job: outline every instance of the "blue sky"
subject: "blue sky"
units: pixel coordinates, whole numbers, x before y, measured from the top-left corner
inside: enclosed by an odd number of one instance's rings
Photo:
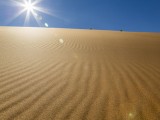
[[[37,6],[45,8],[50,10],[50,12],[53,15],[49,15],[39,12],[36,13],[44,19],[40,20],[42,24],[48,23],[49,27],[56,28],[76,28],[85,29],[92,28],[97,29],[114,30],[118,30],[122,29],[126,31],[137,31],[156,32],[160,32],[160,0],[42,0],[41,3],[37,4]],[[0,0],[0,26],[24,26],[24,22],[26,14],[26,12],[25,12],[14,20],[10,21],[13,17],[17,13],[22,10],[22,8],[18,6],[13,5],[11,1],[9,0]],[[38,27],[39,26],[36,22],[33,16],[31,16],[30,20],[26,26],[34,27]]]

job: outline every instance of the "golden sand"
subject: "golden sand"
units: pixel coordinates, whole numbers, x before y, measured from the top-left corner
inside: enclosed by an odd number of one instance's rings
[[[91,30],[57,29],[27,28],[19,28],[1,27],[0,30],[0,120],[160,120],[160,33],[137,33],[123,32],[103,31]]]

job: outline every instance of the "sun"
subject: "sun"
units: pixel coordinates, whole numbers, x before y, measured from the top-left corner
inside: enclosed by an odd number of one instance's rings
[[[28,11],[30,12],[34,10],[34,5],[30,2],[32,1],[26,1],[24,4],[24,8]]]
[[[15,5],[20,7],[21,9],[22,7],[21,11],[18,12],[10,21],[14,20],[15,19],[19,16],[24,13],[26,13],[25,22],[24,20],[24,25],[26,25],[29,21],[31,16],[34,17],[34,18],[38,24],[38,25],[44,27],[42,26],[47,27],[48,27],[48,24],[47,23],[42,21],[43,19],[42,20],[43,16],[42,18],[41,13],[44,13],[52,16],[52,12],[51,14],[48,9],[45,9],[41,7],[38,7],[39,3],[43,1],[44,0],[11,0]]]

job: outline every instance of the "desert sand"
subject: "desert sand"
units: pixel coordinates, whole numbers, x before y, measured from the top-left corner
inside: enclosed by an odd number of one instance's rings
[[[90,30],[66,29],[27,28],[9,27],[0,27],[0,120],[160,120],[160,33],[144,33],[112,31]]]

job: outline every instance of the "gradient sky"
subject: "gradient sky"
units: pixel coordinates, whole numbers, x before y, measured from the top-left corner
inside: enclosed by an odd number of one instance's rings
[[[42,21],[41,19],[42,24],[48,23],[49,27],[56,28],[76,28],[85,29],[92,28],[97,29],[114,30],[118,30],[122,29],[126,31],[137,31],[156,32],[160,32],[160,0],[43,0],[42,2],[37,5],[37,6],[45,8],[50,10],[50,11],[53,15],[49,15],[42,13],[38,12],[38,15],[43,17]],[[24,19],[25,21],[26,12],[24,13],[20,16],[10,22],[7,22],[12,19],[15,14],[19,12],[22,8],[18,7],[19,6],[14,6],[10,0],[0,0],[0,26],[24,26]],[[32,15],[30,19],[29,23],[25,26],[38,27],[38,25]]]

